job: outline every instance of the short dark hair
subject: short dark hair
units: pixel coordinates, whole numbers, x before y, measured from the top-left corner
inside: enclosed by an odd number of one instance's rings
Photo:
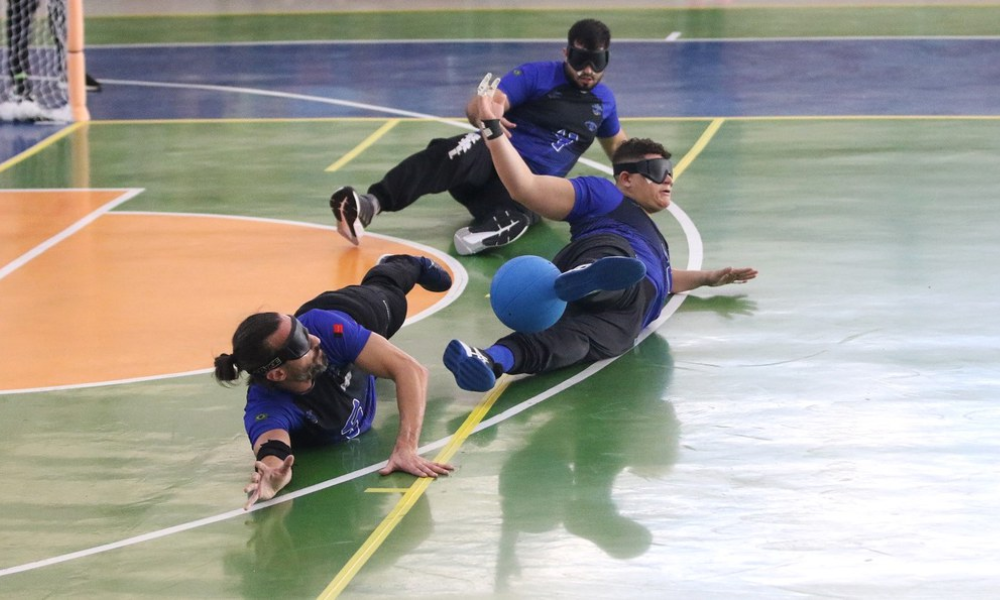
[[[568,44],[571,48],[575,42],[585,49],[592,51],[609,48],[611,36],[609,28],[603,22],[593,19],[583,19],[575,23],[570,29],[568,33]]]
[[[664,146],[652,140],[644,138],[631,138],[621,143],[614,152],[611,162],[615,165],[622,163],[629,163],[643,160],[646,155],[651,154],[656,154],[668,159],[672,156],[670,152],[666,150]]]
[[[215,358],[215,377],[218,382],[224,384],[231,384],[238,380],[242,370],[251,374],[247,384],[258,383],[267,384],[266,377],[252,374],[252,371],[271,359],[274,351],[267,340],[281,325],[281,314],[274,312],[265,312],[248,316],[238,327],[232,338],[233,354],[221,354]]]

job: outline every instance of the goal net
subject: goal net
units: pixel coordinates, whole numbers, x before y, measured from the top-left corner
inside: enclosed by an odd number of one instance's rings
[[[83,84],[84,73],[69,75],[77,65],[82,72],[82,14],[70,14],[81,9],[82,2],[71,0],[0,0],[4,20],[3,68],[0,74],[0,120],[37,120],[66,121],[87,120]]]

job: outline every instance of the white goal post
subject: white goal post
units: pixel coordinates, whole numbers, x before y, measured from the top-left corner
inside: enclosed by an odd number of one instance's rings
[[[3,67],[0,71],[0,121],[85,121],[90,119],[86,104],[86,78],[84,52],[83,0],[0,0],[0,14],[3,18]]]

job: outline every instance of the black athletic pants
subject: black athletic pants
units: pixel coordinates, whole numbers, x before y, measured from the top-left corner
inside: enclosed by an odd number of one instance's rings
[[[496,341],[511,350],[514,356],[514,364],[509,373],[544,373],[575,364],[588,363],[620,355],[632,348],[642,328],[644,319],[656,294],[653,283],[644,277],[640,282],[625,290],[599,293],[568,304],[565,312],[558,322],[547,330],[533,334],[514,333]],[[625,240],[618,236],[601,234],[570,242],[552,261],[562,272],[607,256],[636,256]]]
[[[367,272],[360,285],[350,285],[338,290],[325,292],[304,304],[296,312],[296,316],[313,309],[338,310],[349,315],[362,326],[387,338],[391,338],[399,329],[405,320],[407,312],[406,294],[413,288],[421,272],[420,264],[414,259],[399,257],[375,266]]]
[[[464,205],[477,223],[487,219],[502,209],[516,209],[535,219],[534,214],[513,200],[503,185],[493,166],[489,152],[478,131],[447,138],[433,139],[425,149],[408,157],[387,173],[381,181],[370,186],[368,192],[376,196],[383,211],[391,212],[403,210],[424,195],[448,191],[459,203]]]

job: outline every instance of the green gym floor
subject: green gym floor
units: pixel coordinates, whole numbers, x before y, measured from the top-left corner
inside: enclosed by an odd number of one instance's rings
[[[238,41],[239,17],[186,17],[205,38],[179,39],[174,27],[137,35],[139,18],[95,18],[88,59],[105,88],[90,101],[94,122],[69,127],[0,125],[0,143],[14,149],[0,166],[0,542],[1,598],[796,598],[998,598],[1000,408],[1000,279],[1000,121],[998,7],[969,5],[950,19],[933,7],[901,6],[895,20],[861,6],[843,7],[825,30],[804,8],[682,10],[653,12],[702,29],[690,37],[752,37],[735,23],[769,23],[766,37],[804,38],[782,65],[741,66],[740,79],[713,71],[718,94],[699,98],[669,86],[669,77],[629,73],[642,43],[623,43],[612,64],[627,133],[664,141],[678,163],[674,210],[657,216],[678,267],[753,266],[761,273],[752,283],[677,295],[634,350],[613,361],[535,377],[506,379],[488,395],[460,391],[440,360],[452,337],[482,346],[505,333],[486,300],[491,273],[520,253],[551,257],[569,237],[562,223],[536,225],[518,244],[487,255],[458,257],[450,236],[467,218],[445,194],[423,199],[405,212],[379,216],[359,250],[337,236],[325,199],[339,185],[363,186],[434,137],[450,135],[477,80],[457,66],[442,76],[385,71],[407,53],[367,44],[374,84],[323,89],[295,70],[293,92],[421,113],[408,116],[372,112],[314,115],[311,108],[270,106],[253,95],[217,100],[211,90],[175,91],[136,83],[162,45]],[[242,425],[244,391],[217,386],[207,370],[242,316],[263,306],[292,311],[296,301],[355,277],[387,247],[401,246],[442,259],[456,275],[456,293],[424,300],[394,341],[429,367],[431,379],[422,443],[428,456],[443,456],[457,467],[453,476],[432,481],[374,472],[390,451],[398,422],[391,385],[382,385],[375,430],[344,446],[296,453],[295,479],[285,492],[249,513],[241,509],[253,459]],[[759,73],[792,73],[818,43],[839,47],[829,59],[856,63],[870,88],[850,74],[804,92],[795,77],[760,78]],[[579,11],[488,13],[500,23],[525,23],[525,38],[553,38],[523,58],[544,60]],[[262,75],[241,83],[223,54],[205,51],[217,72],[183,63],[157,82],[276,89]],[[921,49],[922,64],[893,44],[850,46],[841,24],[881,20],[899,27],[884,34]],[[421,37],[394,23],[409,13],[350,13],[355,30],[390,39]],[[597,11],[621,41],[652,37],[652,21],[631,12]],[[481,38],[481,12],[454,13],[460,26],[431,38]],[[738,55],[684,50],[692,61],[739,61],[767,42],[742,40]],[[598,174],[608,162],[595,147],[575,173]],[[273,17],[283,31],[308,31],[313,17]],[[481,61],[503,65],[520,50],[506,47]],[[960,60],[944,93],[935,80],[952,60]],[[418,58],[433,72],[437,49],[421,45]],[[444,46],[458,64],[470,45]],[[969,71],[978,59],[986,70],[978,82]],[[136,115],[140,90],[151,117]]]

